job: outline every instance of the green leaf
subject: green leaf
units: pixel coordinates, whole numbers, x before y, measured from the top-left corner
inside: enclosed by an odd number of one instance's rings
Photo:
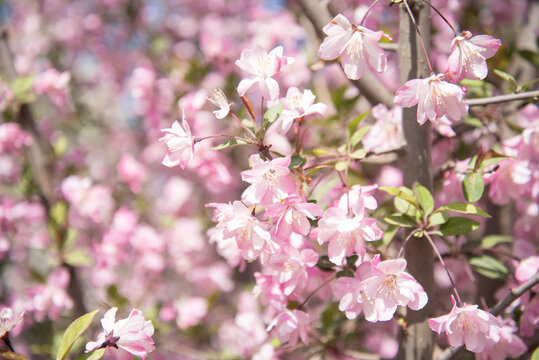
[[[91,312],[83,315],[71,323],[63,335],[59,346],[57,355],[56,360],[64,360],[76,340],[91,324],[95,316],[99,310],[95,310]]]
[[[419,183],[414,183],[414,192],[419,203],[419,204],[423,210],[425,215],[427,216],[433,212],[434,206],[434,200],[429,190],[424,186]]]
[[[340,161],[335,164],[335,169],[338,171],[343,171],[347,169],[348,167],[348,162],[346,161]]]
[[[394,199],[394,205],[397,210],[398,211],[402,213],[407,215],[412,218],[421,218],[421,215],[418,209],[407,201],[403,200],[402,198],[396,197]]]
[[[491,248],[499,244],[504,243],[510,243],[514,240],[511,236],[501,235],[491,235],[484,237],[481,241],[481,247],[484,248]]]
[[[0,358],[2,358],[12,360],[28,360],[28,358],[20,354],[9,351],[4,351],[6,352],[0,352]]]
[[[520,88],[515,78],[511,75],[507,73],[497,69],[494,69],[494,73],[503,79],[509,82],[509,88],[511,92],[516,92],[514,91],[520,90]]]
[[[10,84],[10,87],[15,97],[19,102],[23,103],[27,103],[31,102],[35,100],[35,95],[31,91],[33,87],[34,81],[34,76],[27,76],[25,77],[19,77],[12,80]]]
[[[291,156],[291,161],[289,165],[289,169],[292,169],[297,168],[305,164],[306,163],[306,159],[302,156],[298,154],[295,154]]]
[[[69,265],[76,266],[88,266],[92,265],[92,262],[90,258],[85,251],[79,249],[76,249],[65,252],[63,256],[64,261]]]
[[[392,225],[407,227],[417,227],[417,224],[410,218],[406,215],[402,214],[394,214],[384,218],[384,221],[389,224]]]
[[[449,220],[440,226],[439,230],[443,236],[448,236],[465,234],[473,231],[477,229],[480,225],[477,221],[467,218],[461,217],[451,217]]]
[[[482,196],[484,189],[484,182],[481,174],[471,172],[466,174],[464,178],[462,183],[462,187],[463,193],[467,201],[471,203],[477,202]]]
[[[333,271],[333,267],[336,265],[330,261],[328,256],[327,255],[323,255],[321,256],[320,256],[318,261],[316,265],[320,270],[328,272],[331,271]]]
[[[270,108],[265,112],[264,117],[265,123],[270,124],[271,124],[277,120],[281,114],[283,110],[284,106],[282,102],[279,102],[278,104]]]
[[[350,139],[350,143],[352,147],[355,147],[361,140],[365,135],[371,128],[371,126],[365,126],[358,129],[358,130],[354,132]]]
[[[531,360],[539,360],[539,347],[536,347],[536,348],[533,353],[531,357]]]
[[[491,217],[490,215],[476,205],[464,203],[452,203],[439,207],[435,212],[444,211],[449,211],[461,213],[466,214],[476,215],[484,217]]]
[[[316,148],[312,150],[313,155],[318,156],[328,155],[329,153],[329,151],[325,149],[320,148]]]
[[[345,270],[337,272],[336,277],[336,278],[347,277],[354,278],[355,276],[355,275],[354,271],[350,270]]]
[[[363,159],[366,155],[366,151],[364,149],[360,149],[356,150],[348,155],[352,158],[355,159],[359,159],[359,160]]]
[[[384,191],[391,195],[398,197],[406,201],[419,210],[419,206],[417,203],[416,199],[414,197],[413,191],[407,187],[401,186],[400,188],[390,187],[380,187],[380,190]]]
[[[241,140],[234,139],[230,139],[223,143],[212,148],[214,150],[221,150],[229,147],[246,144],[246,142]]]
[[[539,81],[539,78],[537,78],[535,79],[530,81],[521,86],[522,90],[526,90],[528,88],[532,85]]]
[[[484,255],[485,256],[475,257],[470,259],[470,263],[473,267],[475,271],[489,278],[494,279],[506,279],[509,273],[509,272],[506,266],[496,259],[490,256]]]
[[[54,203],[50,211],[50,216],[53,222],[58,225],[62,225],[66,223],[67,217],[67,212],[68,210],[67,203],[63,201],[59,201],[55,203]]]
[[[448,221],[449,217],[450,219],[449,215],[448,215],[443,212],[434,212],[429,218],[429,223],[428,221],[429,227],[440,225]]]
[[[395,225],[389,225],[387,229],[384,231],[384,235],[383,236],[382,241],[384,245],[388,245],[392,240],[398,231],[399,227]]]
[[[104,354],[106,349],[98,349],[89,353],[83,354],[77,357],[75,360],[97,360],[101,359]]]
[[[360,122],[367,117],[367,116],[370,112],[370,110],[367,111],[359,115],[350,122],[348,126],[348,133],[350,137],[352,136]]]

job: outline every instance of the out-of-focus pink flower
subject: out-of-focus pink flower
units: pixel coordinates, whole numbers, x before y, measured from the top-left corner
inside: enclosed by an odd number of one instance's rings
[[[103,223],[109,220],[114,204],[111,194],[110,188],[102,185],[96,185],[92,186],[90,178],[81,178],[75,175],[72,175],[62,181],[61,190],[64,197],[69,203],[73,205],[77,212],[82,216],[87,217],[98,223]]]
[[[385,104],[379,104],[373,107],[371,112],[376,120],[375,124],[370,129],[362,140],[363,145],[365,150],[371,152],[382,152],[399,148],[403,145],[404,137],[402,127],[402,110],[398,105],[389,110]]]
[[[309,323],[309,315],[302,311],[294,309],[295,310],[287,310],[278,315],[267,328],[267,331],[271,331],[274,327],[277,331],[277,336],[281,342],[288,342],[290,346],[296,346],[299,337],[304,344],[309,344],[309,339],[307,327]]]
[[[289,239],[292,232],[293,231],[299,234],[306,235],[308,234],[311,227],[308,219],[314,220],[315,219],[322,214],[322,209],[316,204],[306,202],[302,202],[300,197],[296,195],[291,195],[282,203],[278,203],[270,205],[266,208],[266,214],[271,217],[279,217],[275,227],[275,233],[278,238],[283,241]]]
[[[383,236],[383,232],[378,227],[374,219],[366,218],[361,214],[352,217],[348,216],[346,211],[338,207],[331,207],[325,211],[318,223],[319,227],[318,242],[322,244],[329,241],[328,252],[330,261],[338,265],[342,264],[345,257],[355,254],[359,254],[362,256],[365,252],[365,246],[364,241],[373,241],[378,240]]]
[[[68,270],[64,268],[57,268],[48,277],[46,285],[41,284],[33,287],[28,290],[28,295],[32,297],[30,308],[26,310],[33,311],[35,319],[42,322],[46,315],[51,319],[54,320],[58,319],[61,311],[65,309],[71,309],[73,306],[73,301],[66,292],[66,290],[70,280],[70,276]]]
[[[294,58],[283,56],[283,47],[279,46],[271,50],[269,54],[260,46],[257,46],[253,49],[243,49],[240,59],[236,61],[236,65],[246,72],[253,76],[250,78],[241,80],[238,86],[238,92],[240,96],[244,96],[248,89],[257,83],[262,96],[269,100],[273,101],[277,99],[279,95],[279,85],[273,77],[279,75],[282,70],[288,65],[294,63]]]
[[[19,324],[23,319],[24,315],[24,311],[20,313],[16,316],[11,308],[7,307],[0,310],[0,338],[4,337],[6,333],[7,333],[13,328]]]
[[[68,84],[71,78],[70,72],[66,71],[61,73],[56,70],[51,68],[46,70],[35,78],[34,83],[34,89],[37,94],[47,95],[54,104],[59,107],[63,107],[65,105],[68,91]]]
[[[185,114],[182,115],[182,126],[176,121],[172,124],[172,128],[162,129],[161,131],[166,134],[158,140],[164,143],[168,146],[168,151],[162,162],[166,167],[173,167],[179,165],[183,169],[187,166],[188,162],[192,159],[194,152],[195,137],[191,133],[189,125],[185,118]]]
[[[142,183],[145,179],[147,175],[145,166],[131,155],[129,154],[123,154],[117,166],[118,175],[120,179],[128,184],[132,192],[136,194],[140,192]]]
[[[380,261],[380,256],[376,254],[371,263],[371,273],[369,277],[362,281],[361,286],[364,290],[364,293],[372,304],[372,314],[366,314],[366,319],[371,322],[378,321],[386,321],[391,319],[398,306],[407,306],[413,310],[418,310],[424,307],[428,301],[427,295],[420,284],[409,274],[404,271],[407,265],[406,260],[400,259]]]
[[[465,305],[461,307],[458,306],[452,296],[453,307],[449,314],[434,318],[428,320],[430,328],[439,334],[445,332],[447,336],[447,340],[450,346],[457,347],[465,345],[467,350],[477,353],[482,352],[485,348],[487,340],[490,336],[491,326],[497,321],[494,317],[485,311],[478,309],[478,305]]]
[[[539,256],[532,256],[522,261],[521,261],[515,272],[515,277],[519,282],[521,284],[527,281],[537,274],[539,270]]]
[[[443,80],[444,74],[433,75],[425,79],[415,79],[407,81],[402,87],[397,90],[395,98],[395,103],[402,107],[411,107],[418,104],[417,115],[417,120],[421,125],[428,119],[435,124],[441,118],[445,116],[453,121],[457,121],[463,116],[468,115],[468,106],[464,101],[465,90],[459,86]]]
[[[0,112],[2,112],[6,110],[15,97],[9,85],[0,79]]]
[[[128,318],[117,321],[115,319],[118,308],[114,307],[106,312],[101,322],[104,331],[99,334],[96,342],[90,342],[86,344],[86,353],[100,348],[109,347],[118,347],[130,353],[135,356],[145,359],[148,353],[152,352],[155,348],[153,339],[151,337],[155,331],[151,320],[145,321],[142,311],[133,308]]]
[[[226,117],[229,113],[231,109],[232,105],[228,101],[225,95],[221,89],[216,89],[208,99],[211,103],[220,108],[217,110],[213,111],[213,113],[217,119],[222,119]]]
[[[458,82],[464,78],[475,79],[484,79],[489,71],[485,60],[494,56],[501,44],[500,40],[488,35],[480,35],[472,37],[472,33],[468,31],[464,31],[452,40],[451,47],[446,70],[445,72],[448,78],[454,82]]]
[[[254,154],[250,156],[249,161],[252,169],[241,172],[242,180],[252,184],[242,193],[242,198],[248,205],[273,203],[284,199],[298,190],[295,182],[290,176],[290,171],[288,167],[292,157],[276,158],[269,161],[262,160],[259,154]]]
[[[358,79],[363,76],[368,66],[372,69],[378,72],[383,72],[387,64],[387,56],[378,44],[379,40],[383,37],[390,39],[390,36],[381,31],[376,32],[361,26],[352,25],[347,18],[339,13],[332,21],[323,28],[324,33],[328,35],[324,40],[318,51],[319,57],[324,60],[332,60],[341,57],[341,62],[346,76],[350,79]]]
[[[476,360],[503,360],[512,357],[518,356],[524,353],[527,349],[526,344],[514,333],[518,330],[513,320],[511,318],[504,320],[500,318],[496,318],[497,324],[493,324],[491,327],[491,336],[487,338],[487,343],[484,351],[480,353],[476,354]]]
[[[317,103],[314,103],[315,97],[311,90],[306,90],[302,93],[295,87],[290,87],[287,92],[285,100],[285,106],[278,121],[280,124],[280,130],[284,132],[288,131],[296,119],[301,120],[305,117],[316,113],[323,116],[327,111],[327,106],[321,102]]]
[[[30,134],[22,129],[19,124],[10,122],[11,123],[4,123],[0,124],[0,152],[4,152],[17,153],[24,147],[30,145],[32,142],[32,138]]]
[[[206,316],[208,309],[208,302],[206,298],[200,297],[192,297],[190,298],[181,300],[175,303],[177,311],[176,323],[179,329],[184,330],[192,326],[199,324],[202,318]]]

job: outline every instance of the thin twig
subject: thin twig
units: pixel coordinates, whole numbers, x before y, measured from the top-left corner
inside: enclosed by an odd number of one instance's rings
[[[418,26],[417,25],[415,18],[408,4],[407,0],[403,0],[403,2],[412,22],[418,35],[427,63],[429,69],[432,74],[434,74],[434,72],[430,62],[426,48],[422,37]]]
[[[427,0],[423,0],[423,2],[430,6],[447,24],[452,30],[455,36],[459,35],[458,34],[456,30],[446,17],[431,3]]]
[[[465,100],[465,103],[470,106],[479,106],[498,103],[514,101],[521,100],[532,99],[537,100],[539,97],[539,90],[534,90],[536,91],[532,91],[520,93],[516,93],[497,96],[474,99]]]

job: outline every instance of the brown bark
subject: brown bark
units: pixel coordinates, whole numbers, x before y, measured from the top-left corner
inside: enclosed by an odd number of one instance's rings
[[[429,121],[422,126],[417,123],[417,107],[403,109],[403,129],[406,142],[402,165],[404,185],[410,187],[417,181],[432,191],[431,144],[431,130]],[[432,314],[431,300],[426,307],[419,311],[408,310],[405,319],[407,326],[401,330],[398,359],[432,359],[434,343],[434,334],[428,325],[427,320]],[[400,81],[404,84],[408,79],[427,78],[430,74],[426,59],[417,33],[404,4],[400,3],[399,50]],[[405,247],[405,257],[408,263],[407,271],[417,279],[427,293],[430,299],[435,298],[433,273],[434,263],[434,255],[433,250],[425,238],[412,238]],[[412,0],[407,0],[421,32],[428,53],[430,39],[430,9],[424,3]]]

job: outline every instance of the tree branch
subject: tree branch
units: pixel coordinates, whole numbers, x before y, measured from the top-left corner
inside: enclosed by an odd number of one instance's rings
[[[533,288],[535,285],[539,284],[539,274],[536,275],[521,285],[511,290],[509,294],[505,297],[497,304],[488,311],[493,315],[497,316],[501,314],[507,307],[517,299]],[[438,360],[449,360],[460,352],[464,350],[463,346],[456,348],[447,348],[438,358]]]
[[[472,99],[467,100],[464,102],[470,106],[479,106],[498,103],[529,99],[533,99],[535,100],[539,99],[539,90],[534,90],[536,91],[531,91],[527,92],[510,94],[484,98]]]
[[[382,103],[389,107],[394,107],[394,95],[370,73],[366,72],[360,80],[349,80],[371,104],[374,105]],[[317,0],[297,0],[304,13],[314,26],[318,37],[321,41],[326,36],[321,29],[333,19],[330,12]],[[396,45],[390,46],[395,50]]]

